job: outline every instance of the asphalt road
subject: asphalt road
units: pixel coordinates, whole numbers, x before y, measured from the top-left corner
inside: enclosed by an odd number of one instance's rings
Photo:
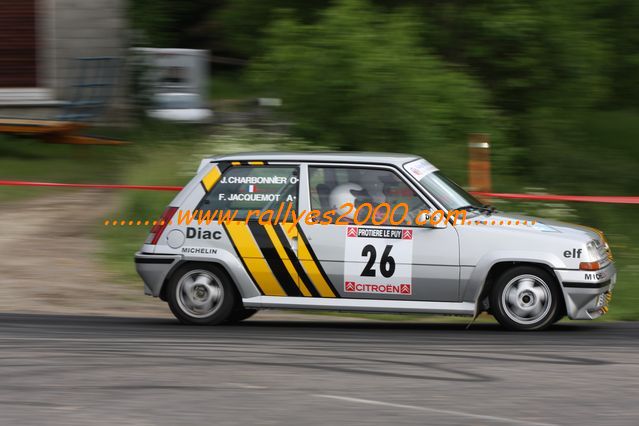
[[[462,324],[385,323],[353,321],[255,320],[235,326],[211,327],[183,327],[170,319],[156,319],[0,314],[0,424],[107,425],[260,425],[265,424],[306,425],[495,424],[506,425],[563,424],[639,425],[639,323],[562,323],[546,333],[515,333],[502,331],[495,325],[475,325],[468,331]]]

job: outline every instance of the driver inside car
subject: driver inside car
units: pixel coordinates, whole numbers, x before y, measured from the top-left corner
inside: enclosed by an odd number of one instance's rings
[[[346,183],[336,186],[331,192],[329,198],[330,208],[336,211],[335,220],[339,218],[340,222],[363,224],[363,222],[370,223],[373,217],[373,212],[376,206],[385,201],[374,201],[369,192],[360,185],[355,183]],[[385,209],[379,209],[374,216],[378,225],[382,221],[387,221],[388,215]],[[370,204],[369,208],[365,207],[358,209],[361,206],[366,203]],[[355,216],[358,213],[357,221]],[[367,215],[370,217],[366,220]]]

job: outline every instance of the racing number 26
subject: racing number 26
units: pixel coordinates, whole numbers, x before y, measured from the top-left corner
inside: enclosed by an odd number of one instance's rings
[[[380,260],[380,272],[386,279],[392,276],[395,270],[396,266],[394,258],[390,254],[393,245],[386,245]],[[375,277],[377,272],[373,268],[377,255],[376,249],[373,245],[369,244],[362,249],[362,256],[369,258],[360,276]]]

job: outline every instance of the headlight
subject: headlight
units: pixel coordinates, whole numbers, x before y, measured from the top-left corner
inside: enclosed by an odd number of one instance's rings
[[[597,248],[597,243],[595,240],[588,242],[586,246],[586,252],[588,256],[588,259],[592,261],[596,261],[602,258],[602,257],[599,253],[598,246]]]
[[[587,262],[581,262],[579,266],[580,270],[597,270],[606,266],[612,258],[607,243],[596,240],[592,240],[586,244],[586,248]]]
[[[594,231],[599,235],[601,239],[601,243],[597,242],[597,244],[601,244],[605,257],[612,261],[613,258],[611,250],[608,242],[607,239],[604,234],[601,230],[594,228],[590,228]]]

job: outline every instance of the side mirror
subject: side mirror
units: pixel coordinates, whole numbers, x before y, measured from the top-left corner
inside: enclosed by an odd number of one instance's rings
[[[438,229],[442,229],[446,228],[448,224],[445,218],[442,219],[436,223],[431,223],[431,217],[427,212],[422,212],[416,219],[416,223],[421,224],[420,226],[427,228]]]

